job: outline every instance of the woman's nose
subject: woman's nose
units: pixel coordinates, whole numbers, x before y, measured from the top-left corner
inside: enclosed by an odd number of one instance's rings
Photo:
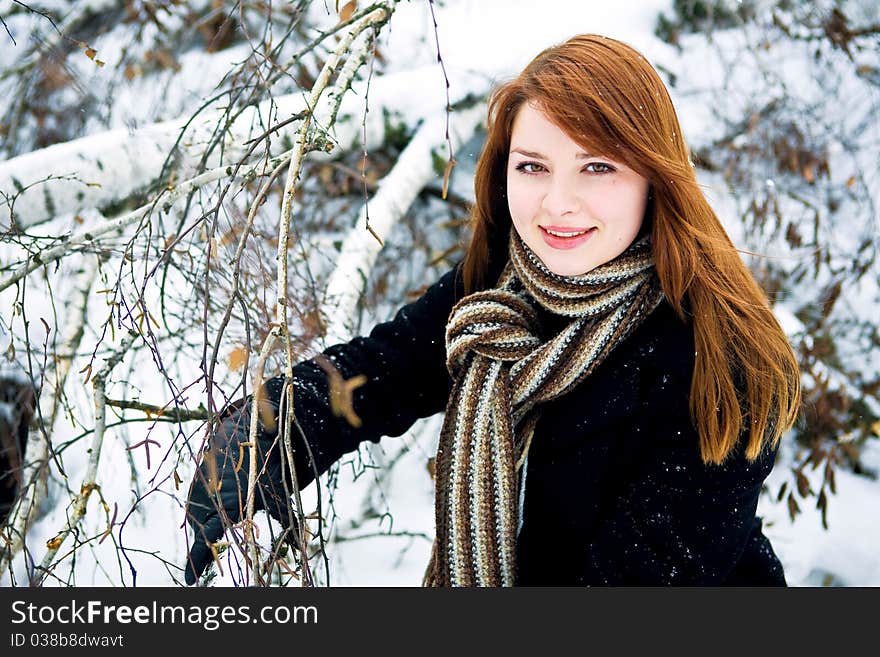
[[[579,200],[573,187],[569,184],[562,180],[551,181],[542,200],[542,207],[547,214],[553,216],[562,216],[566,214],[577,212],[579,208]]]

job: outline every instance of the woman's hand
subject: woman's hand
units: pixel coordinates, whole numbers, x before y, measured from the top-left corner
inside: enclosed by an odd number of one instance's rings
[[[190,487],[186,508],[188,522],[193,530],[193,540],[185,567],[185,583],[192,586],[215,556],[211,545],[223,536],[224,529],[240,521],[246,514],[250,449],[248,442],[252,401],[248,399],[229,409],[211,437]],[[261,424],[257,436],[257,460],[258,483],[254,501],[254,511],[264,509],[285,527],[296,525],[289,506],[289,493],[283,484],[281,449],[275,431],[269,432]]]

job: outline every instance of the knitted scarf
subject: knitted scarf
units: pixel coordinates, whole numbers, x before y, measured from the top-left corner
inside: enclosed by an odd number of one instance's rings
[[[639,240],[614,259],[582,275],[565,277],[552,273],[511,228],[508,261],[495,288],[477,292],[461,299],[451,310],[446,331],[447,367],[453,381],[435,460],[435,485],[436,539],[423,583],[427,586],[511,586],[515,583],[517,520],[521,510],[520,489],[525,483],[516,476],[522,467],[544,402],[569,392],[586,377],[657,307],[663,297],[653,264],[649,235]],[[545,342],[537,305],[571,320],[558,334]]]

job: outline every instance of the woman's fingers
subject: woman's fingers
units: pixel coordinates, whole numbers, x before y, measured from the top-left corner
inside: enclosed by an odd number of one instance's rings
[[[194,539],[185,566],[185,583],[190,586],[194,584],[210,562],[214,560],[214,556],[211,544],[218,540],[223,534],[222,522],[218,515],[212,514],[202,523],[191,522],[194,529]]]

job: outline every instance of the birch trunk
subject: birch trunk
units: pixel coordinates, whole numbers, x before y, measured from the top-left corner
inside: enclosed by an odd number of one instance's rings
[[[235,164],[247,150],[245,142],[264,131],[264,125],[276,123],[307,109],[303,94],[288,94],[252,107],[241,114],[225,133],[223,146],[199,168],[199,163],[217,124],[224,120],[224,111],[216,108],[186,126],[189,116],[147,126],[132,132],[126,129],[113,130],[55,145],[0,163],[0,191],[8,196],[6,205],[12,205],[15,224],[22,230],[27,230],[62,214],[72,214],[93,208],[104,208],[162,181],[158,179],[169,153],[174,155],[173,173],[176,181],[192,178],[201,170]],[[363,139],[365,119],[367,148],[376,148],[384,142],[388,113],[409,125],[445,106],[445,98],[438,91],[438,70],[433,66],[373,78],[369,87],[370,110],[364,118],[366,83],[356,83],[342,102],[332,136],[337,142],[336,154],[348,150]],[[486,79],[463,73],[457,77],[454,102],[472,93],[485,93]],[[300,122],[293,122],[280,132],[278,140],[295,133]],[[9,211],[4,207],[0,211],[0,230],[9,228]]]

